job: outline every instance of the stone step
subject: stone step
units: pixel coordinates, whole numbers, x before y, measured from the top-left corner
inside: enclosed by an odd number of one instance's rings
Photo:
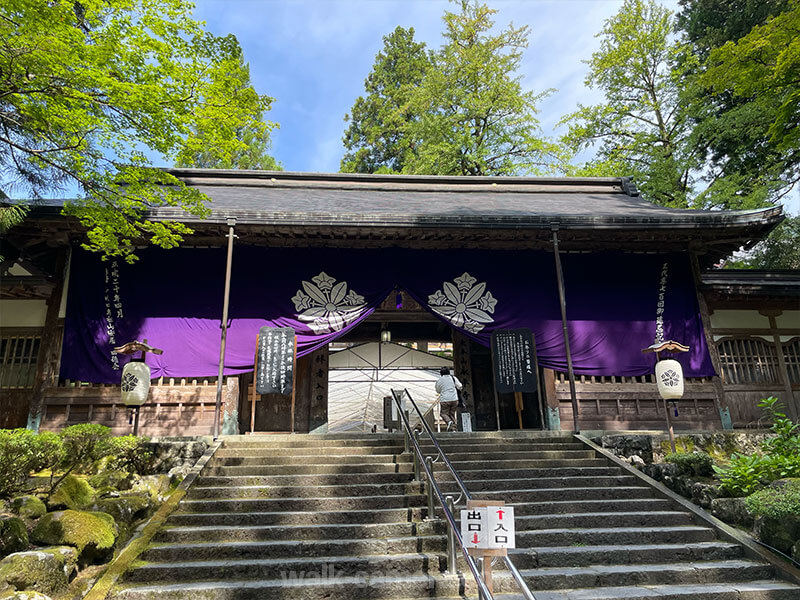
[[[622,486],[629,487],[634,486],[640,481],[632,476],[583,476],[561,477],[519,478],[485,479],[471,480],[466,485],[470,493],[474,494],[486,491],[507,491],[523,489],[581,487],[607,487]],[[442,491],[450,493],[460,489],[454,481],[436,481]],[[514,472],[506,472],[504,476],[509,477]]]
[[[190,527],[172,526],[160,530],[154,539],[158,543],[220,542],[227,541],[253,541],[320,540],[358,538],[404,537],[419,535],[445,535],[446,530],[444,522],[437,520],[423,522],[406,522],[342,524],[297,524],[292,526],[282,525],[239,525],[232,527],[219,524]]]
[[[645,564],[638,565],[632,570],[629,565],[597,565],[577,567],[550,567],[521,570],[522,574],[531,591],[556,589],[593,588],[674,584],[727,583],[772,578],[772,566],[741,559],[740,560]],[[509,576],[496,579],[494,589],[499,592],[507,591],[512,592],[518,588]]]
[[[119,600],[230,600],[371,600],[392,598],[403,599],[435,597],[459,598],[460,577],[456,576],[434,577],[430,575],[390,576],[319,577],[318,573],[306,579],[298,572],[296,578],[289,572],[285,578],[268,580],[228,580],[171,584],[133,586],[122,589],[114,597]]]
[[[710,560],[727,560],[739,558],[743,555],[742,548],[735,544],[713,541],[705,542],[669,544],[616,544],[522,548],[509,550],[509,554],[514,564],[520,569],[530,569],[542,567],[582,567],[592,565],[629,565]]]
[[[424,495],[398,495],[390,496],[336,497],[328,498],[322,497],[300,498],[274,498],[270,499],[252,498],[226,499],[212,499],[198,500],[186,499],[181,502],[180,507],[181,512],[253,512],[331,510],[363,510],[385,508],[404,508],[426,505],[426,499]]]
[[[396,483],[409,483],[413,481],[413,472],[404,473],[371,473],[367,475],[360,473],[292,475],[258,475],[200,476],[195,483],[195,487],[236,486],[304,486],[308,487],[330,485],[347,485],[367,483],[375,484]]]
[[[267,448],[261,447],[222,447],[215,453],[214,458],[246,457],[270,458],[276,456],[292,456],[296,457],[305,456],[322,457],[331,455],[340,456],[369,455],[389,455],[402,454],[404,450],[404,445],[392,444],[388,445],[375,445],[363,446],[359,445],[341,446],[307,447],[271,447]]]
[[[488,444],[473,444],[466,441],[462,443],[445,443],[440,445],[449,458],[452,454],[466,452],[489,452],[524,451],[587,451],[586,446],[579,442],[563,441],[551,443],[545,443],[521,440],[519,441],[507,441]],[[433,444],[421,441],[420,445],[423,453],[435,456],[439,453]]]
[[[530,515],[547,515],[570,514],[592,512],[627,512],[637,510],[645,511],[654,510],[669,510],[674,507],[670,501],[658,498],[619,498],[615,499],[604,499],[562,500],[523,504],[515,504],[515,517]],[[437,505],[437,515],[441,512]]]
[[[373,600],[390,598],[403,599],[435,597],[453,599],[474,596],[474,584],[471,579],[466,580],[467,589],[464,593],[461,576],[424,575],[353,577],[314,573],[307,579],[298,572],[290,573],[285,578],[269,580],[230,580],[191,582],[175,584],[129,586],[118,591],[114,598],[124,600],[249,600]],[[536,590],[536,600],[797,600],[800,586],[772,580],[747,582],[721,583],[694,583],[690,584],[612,587],[590,589]],[[496,600],[517,600],[522,598],[520,593],[501,593],[495,595]],[[510,575],[498,573],[494,581],[502,583]]]
[[[296,466],[305,465],[330,465],[343,466],[348,465],[409,463],[413,463],[411,454],[384,454],[362,455],[335,455],[329,454],[306,456],[295,456],[289,455],[284,453],[269,457],[243,456],[213,457],[209,462],[209,466],[261,466],[284,465]]]
[[[364,483],[344,485],[294,486],[198,486],[189,490],[186,498],[195,499],[236,498],[323,498],[377,496],[389,496],[421,494],[424,492],[424,485],[418,482],[409,482],[405,483],[390,483],[378,484]]]
[[[404,445],[401,440],[399,443],[361,444],[334,445],[330,444],[321,445],[288,446],[274,445],[270,446],[258,445],[224,445],[216,452],[215,457],[267,457],[279,455],[305,456],[346,455],[400,454],[404,452]],[[494,441],[490,443],[474,444],[465,442],[458,444],[442,444],[441,446],[448,455],[460,453],[489,452],[529,452],[572,451],[587,452],[586,448],[583,444],[570,441],[551,443],[532,442],[521,440],[516,442]],[[434,456],[439,453],[432,443],[419,442],[424,453]]]
[[[200,581],[205,579],[252,580],[280,580],[296,577],[310,578],[314,576],[335,578],[345,576],[357,576],[365,573],[389,576],[393,574],[413,574],[438,573],[446,569],[446,554],[432,554],[411,553],[361,556],[344,556],[259,558],[222,560],[206,560],[143,564],[126,576],[126,582],[141,583],[154,583],[174,581]]]
[[[324,540],[232,541],[223,544],[213,543],[153,544],[141,556],[142,560],[150,562],[177,562],[197,560],[215,560],[222,559],[241,560],[271,558],[304,557],[308,559],[315,557],[401,554],[420,552],[444,552],[446,547],[446,538],[442,535],[436,536],[416,536],[389,538],[360,538]]]
[[[531,515],[515,517],[515,526],[517,531],[559,528],[609,527],[637,527],[663,525],[690,525],[694,523],[691,513],[674,511],[648,511],[646,512],[599,512],[587,513]]]
[[[282,449],[293,448],[357,447],[395,445],[402,451],[404,444],[404,440],[402,434],[390,436],[373,436],[358,438],[333,438],[329,433],[324,436],[294,436],[290,439],[279,441],[272,439],[263,440],[249,437],[245,439],[237,440],[223,437],[222,449],[253,448],[278,448]]]
[[[618,467],[602,466],[572,467],[572,466],[525,469],[496,469],[490,464],[478,469],[458,469],[457,471],[463,482],[484,479],[492,480],[499,479],[535,479],[547,477],[596,476],[614,476],[622,474],[622,470]],[[438,463],[434,465],[436,473],[437,481],[449,481],[453,479],[449,471],[438,468]]]
[[[618,486],[614,487],[568,487],[495,491],[482,491],[472,494],[474,500],[503,500],[509,504],[566,501],[573,502],[581,500],[597,500],[618,499],[623,500],[652,498],[654,494],[653,489],[643,486]]]
[[[603,544],[617,545],[626,544],[663,544],[708,542],[717,539],[714,530],[704,527],[688,526],[634,527],[572,528],[554,529],[545,529],[516,532],[516,544],[518,548],[538,548],[550,546],[590,545],[595,546]]]
[[[263,476],[282,475],[324,475],[347,474],[404,473],[413,473],[413,464],[410,462],[394,463],[335,464],[281,465],[247,465],[217,466],[210,464],[202,471],[202,475],[221,476],[230,476],[253,475]]]
[[[501,450],[477,449],[470,451],[447,453],[447,457],[453,464],[472,461],[493,461],[498,460],[505,461],[550,460],[567,459],[592,459],[596,457],[595,451],[590,449],[566,450],[511,450],[505,451]]]
[[[269,526],[273,525],[290,526],[320,524],[360,524],[396,523],[419,522],[427,516],[427,509],[423,507],[374,509],[342,511],[338,510],[322,511],[318,510],[308,511],[256,511],[198,512],[194,513],[186,512],[182,504],[178,512],[171,515],[167,523],[170,526],[198,526],[209,525],[233,527],[248,526]]]
[[[669,585],[611,587],[582,589],[536,591],[536,600],[797,600],[800,596],[800,586],[785,582],[772,580],[762,580],[760,581],[725,583],[701,583]],[[495,594],[495,600],[522,600],[521,594]]]
[[[500,457],[494,460],[456,460],[450,459],[453,466],[458,473],[470,470],[481,470],[491,466],[492,470],[516,470],[544,468],[608,467],[610,463],[604,458],[547,459],[522,459],[506,460]],[[441,463],[434,464],[435,470],[445,470],[446,466]]]

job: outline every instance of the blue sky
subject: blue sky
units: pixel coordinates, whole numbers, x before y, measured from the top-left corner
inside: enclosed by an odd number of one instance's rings
[[[417,39],[436,49],[442,45],[442,13],[458,8],[446,0],[196,0],[195,17],[204,20],[211,31],[220,35],[234,33],[241,43],[255,89],[277,99],[267,117],[281,126],[273,132],[273,154],[288,171],[337,172],[344,151],[341,140],[345,127],[344,117],[358,96],[364,94],[364,82],[383,43],[382,37],[399,25],[414,28]],[[524,89],[539,92],[553,87],[556,91],[541,102],[539,116],[544,136],[559,135],[556,125],[562,116],[574,110],[579,102],[589,104],[602,101],[602,94],[583,85],[587,67],[583,62],[600,46],[596,35],[605,21],[619,10],[623,0],[485,0],[499,12],[495,16],[496,27],[529,25],[531,34],[520,72]],[[796,187],[783,201],[790,213],[800,213],[800,187]],[[678,0],[662,0],[663,5],[677,12]]]
[[[382,38],[397,26],[414,27],[417,39],[436,49],[441,45],[442,15],[446,9],[455,10],[457,6],[442,0],[197,0],[195,16],[207,22],[208,28],[216,34],[234,33],[241,42],[256,90],[277,99],[267,118],[281,125],[273,134],[273,153],[287,170],[328,172],[338,171],[343,149],[341,140],[345,126],[343,118],[359,95],[364,93],[364,82],[383,43]],[[496,26],[503,27],[511,20],[515,26],[528,25],[531,29],[530,44],[520,72],[524,88],[538,91],[556,87],[557,92],[542,102],[540,118],[545,135],[554,135],[554,125],[579,102],[588,103],[600,100],[600,94],[583,86],[587,66],[583,63],[599,45],[594,35],[601,29],[603,21],[617,12],[622,0],[489,0],[489,5],[499,11],[495,16]],[[674,9],[677,1],[664,3]]]

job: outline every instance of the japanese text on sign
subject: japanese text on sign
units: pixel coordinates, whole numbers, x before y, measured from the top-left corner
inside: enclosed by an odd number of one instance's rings
[[[256,380],[256,390],[258,394],[270,394],[274,393],[288,395],[292,393],[293,381],[293,369],[295,345],[295,331],[291,328],[281,328],[261,327],[257,342],[258,368]]]
[[[123,319],[124,315],[120,292],[119,263],[114,259],[109,267],[105,267],[105,291],[104,298],[105,310],[104,321],[110,347],[113,348],[117,343],[116,339],[117,331],[116,327],[117,321]],[[120,367],[117,354],[112,350],[110,353],[110,358],[113,370],[119,370]]]
[[[491,344],[494,364],[496,389],[498,393],[523,392],[537,392],[537,377],[534,358],[534,340],[530,329],[517,329],[515,330],[499,330],[492,333]]]
[[[461,510],[461,527],[462,541],[465,548],[494,549],[515,548],[514,508],[510,506],[488,506],[471,508]]]

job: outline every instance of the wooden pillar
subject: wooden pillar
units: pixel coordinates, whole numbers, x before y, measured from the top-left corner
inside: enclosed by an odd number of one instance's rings
[[[557,396],[555,384],[555,372],[551,369],[543,369],[544,379],[544,390],[547,410],[545,417],[548,430],[561,430],[560,411],[560,404]]]
[[[325,345],[311,354],[309,358],[311,362],[311,373],[309,390],[310,394],[308,413],[308,422],[307,429],[308,433],[322,434],[327,433],[328,427],[329,354],[329,346]]]
[[[574,431],[579,431],[580,406],[577,399],[575,378],[572,361],[569,339],[568,323],[566,309],[566,297],[565,286],[559,248],[558,229],[558,225],[554,224],[552,226],[554,256],[561,312],[564,343],[567,363],[567,368],[570,392],[573,414],[573,423]]]
[[[733,430],[733,425],[729,407],[725,395],[725,391],[721,377],[722,371],[718,350],[713,338],[710,319],[710,315],[706,301],[701,289],[701,283],[699,261],[696,253],[691,253],[691,263],[696,294],[706,342],[714,369],[717,374],[711,378],[715,394],[715,401],[721,421],[723,430]]]
[[[781,309],[774,310],[760,310],[759,313],[768,317],[777,357],[779,378],[784,387],[786,398],[784,402],[788,412],[788,416],[797,423],[800,416],[800,410],[795,401],[783,347],[778,330],[776,317],[783,313]]]
[[[36,376],[30,398],[27,428],[38,433],[41,422],[44,394],[47,388],[57,384],[61,350],[59,342],[61,338],[58,331],[58,319],[65,283],[68,261],[71,250],[68,246],[58,250],[55,273],[56,280],[55,285],[47,302],[47,309],[37,362]]]
[[[474,419],[476,411],[473,389],[473,385],[470,352],[470,340],[465,335],[451,327],[452,334],[453,352],[453,360],[455,376],[462,382],[467,410],[473,417],[473,427],[477,427]]]
[[[239,400],[239,376],[227,376],[225,380],[222,397],[222,421],[220,435],[237,435],[240,433],[239,428],[239,414],[238,410]]]

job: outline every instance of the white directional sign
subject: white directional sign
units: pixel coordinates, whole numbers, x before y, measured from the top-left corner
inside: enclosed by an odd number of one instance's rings
[[[490,549],[498,549],[515,548],[514,508],[509,506],[496,506],[473,507],[461,510],[461,536],[465,548]]]
[[[514,508],[511,506],[487,506],[488,518],[488,548],[492,549],[499,548],[515,548]]]
[[[482,508],[461,509],[461,534],[463,543],[465,548],[488,548],[487,531],[488,533],[488,513],[486,507]]]

